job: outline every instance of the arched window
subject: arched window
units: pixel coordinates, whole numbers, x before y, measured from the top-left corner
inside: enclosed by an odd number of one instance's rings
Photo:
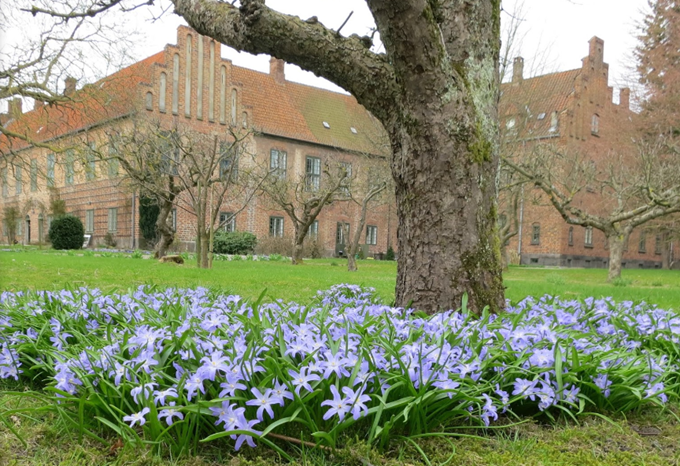
[[[220,93],[220,124],[226,124],[226,67],[222,65],[221,70]]]
[[[573,246],[573,237],[574,229],[573,227],[569,227],[568,234],[568,244],[569,246]]]
[[[595,114],[592,115],[591,124],[591,134],[596,135],[600,134],[599,133],[599,115]]]
[[[539,245],[540,243],[540,224],[535,222],[532,226],[531,243],[533,245]]]
[[[151,92],[147,92],[146,95],[145,101],[146,109],[149,110],[153,110],[153,95]]]
[[[247,128],[248,124],[248,117],[246,112],[243,112],[242,115],[242,126],[243,128]]]
[[[160,75],[159,96],[159,112],[166,112],[166,97],[167,75],[163,71]]]
[[[232,126],[236,126],[237,122],[237,93],[236,89],[232,89],[231,96],[231,124]]]
[[[593,230],[592,226],[587,226],[585,229],[585,238],[584,243],[586,247],[592,247],[593,245]]]

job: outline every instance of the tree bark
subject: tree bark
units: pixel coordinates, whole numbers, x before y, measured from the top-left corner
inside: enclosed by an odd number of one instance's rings
[[[174,240],[174,232],[168,223],[168,218],[172,212],[173,202],[172,200],[165,198],[159,200],[161,204],[156,222],[156,228],[160,236],[159,240],[156,246],[155,255],[156,258],[161,258],[165,256],[169,247],[171,246]]]
[[[292,265],[299,265],[303,264],[303,254],[304,240],[306,236],[306,229],[305,231],[304,226],[296,223],[295,228],[294,237],[294,241],[292,257]]]
[[[609,247],[609,265],[607,282],[610,282],[621,277],[622,260],[624,245],[626,242],[626,235],[622,233],[611,233],[607,236]]]
[[[372,53],[366,45],[367,40],[354,36],[345,38],[317,23],[311,23],[273,11],[260,0],[243,0],[239,9],[227,3],[204,0],[173,0],[176,11],[197,31],[238,49],[252,53],[268,53],[329,79],[349,91],[382,122],[390,138],[399,224],[398,235],[399,253],[396,304],[403,307],[411,302],[414,307],[430,313],[459,307],[464,294],[468,294],[468,308],[480,312],[487,305],[492,313],[501,310],[505,305],[500,262],[500,246],[496,231],[496,176],[498,165],[498,134],[497,107],[499,96],[498,60],[500,43],[500,0],[467,1],[367,0],[385,47],[385,55]]]

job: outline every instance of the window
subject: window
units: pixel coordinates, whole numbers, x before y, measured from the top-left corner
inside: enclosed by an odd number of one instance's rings
[[[243,112],[242,115],[242,126],[243,128],[247,128],[248,124],[248,121],[247,112]]]
[[[46,179],[47,187],[54,187],[55,173],[55,154],[48,154],[47,159],[47,168]]]
[[[638,252],[641,253],[646,253],[646,235],[647,237],[646,231],[641,231],[640,234],[639,241],[639,245]]]
[[[227,142],[220,142],[220,152],[219,171],[220,179],[227,181],[235,182],[238,178],[238,158],[237,149],[234,144]]]
[[[549,131],[550,133],[554,133],[557,132],[558,126],[558,113],[554,110],[551,114],[551,121]]]
[[[283,237],[284,227],[284,217],[271,216],[269,220],[269,233],[270,237]]]
[[[159,97],[159,111],[165,113],[166,111],[166,98],[167,76],[164,72],[160,74]]]
[[[536,245],[540,244],[540,224],[533,224],[532,227],[531,243],[532,245]]]
[[[310,226],[307,234],[310,239],[314,240],[318,240],[318,220],[315,220]]]
[[[22,168],[21,166],[17,166],[16,168],[15,166],[15,194],[19,196],[22,192]]]
[[[33,192],[37,191],[38,185],[37,181],[38,175],[38,170],[37,159],[32,159],[30,165],[30,177],[31,191]]]
[[[585,227],[585,236],[584,245],[587,247],[593,247],[593,230],[592,226],[589,226]]]
[[[66,156],[64,176],[65,178],[65,185],[69,186],[74,183],[74,159],[72,151],[67,151]]]
[[[51,227],[51,224],[53,220],[53,216],[51,215],[47,215],[47,229],[48,233]]]
[[[237,93],[236,89],[232,89],[231,96],[231,124],[232,126],[236,126],[237,120]]]
[[[7,179],[7,168],[2,169],[2,196],[4,197],[8,197],[8,192],[9,192],[8,188]]]
[[[272,173],[275,177],[283,179],[286,177],[287,161],[287,153],[283,151],[272,149],[270,152],[270,169]]]
[[[307,156],[306,159],[306,190],[313,192],[318,191],[320,187],[320,158]]]
[[[591,134],[596,135],[600,134],[599,133],[599,117],[597,114],[593,114],[591,121]]]
[[[662,254],[662,236],[660,235],[656,235],[655,240],[655,254],[659,255]]]
[[[376,245],[377,243],[377,226],[368,225],[366,228],[366,244],[371,245]]]
[[[118,209],[116,208],[109,208],[108,211],[108,232],[113,233],[117,232],[117,217]]]
[[[350,192],[352,173],[352,167],[351,163],[340,162],[340,166],[341,174],[340,172],[341,177],[345,173],[346,177],[343,181],[340,187],[340,194],[343,196],[348,197],[350,196]]]
[[[109,147],[108,173],[108,178],[114,178],[118,176],[119,164],[119,160],[117,159],[118,151],[115,142],[111,140]]]
[[[95,150],[95,143],[89,143],[86,152],[86,164],[85,168],[86,180],[89,181],[96,179]]]
[[[568,234],[568,246],[573,246],[574,242],[573,241],[573,237],[574,229],[573,227],[569,227]]]
[[[94,209],[90,209],[92,210],[86,210],[85,227],[85,233],[92,234],[94,231]]]
[[[219,119],[221,124],[226,124],[226,67],[222,66],[221,69],[220,94],[220,106],[219,110],[220,114],[220,118]]]
[[[232,232],[236,231],[235,224],[235,215],[231,212],[220,212],[219,219],[219,228],[226,232]]]
[[[149,110],[153,110],[153,95],[151,92],[147,92],[146,95],[145,101],[146,109]]]
[[[345,222],[339,222],[337,223],[336,234],[336,244],[340,245],[344,245],[346,241],[346,232],[349,232],[350,224]]]
[[[171,217],[171,224],[172,230],[176,232],[177,228],[177,210],[176,208],[172,210]]]

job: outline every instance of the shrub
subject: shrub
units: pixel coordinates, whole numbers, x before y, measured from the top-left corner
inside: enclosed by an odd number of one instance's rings
[[[156,223],[160,210],[155,200],[147,197],[141,197],[139,205],[139,226],[143,237],[147,242],[147,244],[154,245],[158,239],[158,234],[156,226]]]
[[[107,232],[103,239],[105,246],[110,248],[114,248],[117,246],[117,242],[115,238],[111,232]]]
[[[219,254],[244,255],[253,253],[257,242],[256,236],[251,233],[245,232],[229,232],[219,231],[215,233],[213,244],[213,252]]]
[[[139,259],[143,258],[143,254],[140,250],[136,250],[131,254],[131,258],[135,259]]]
[[[394,261],[395,259],[395,253],[393,248],[391,247],[393,246],[389,246],[386,253],[385,258],[385,260]]]
[[[79,249],[82,248],[84,237],[84,228],[80,219],[74,216],[68,215],[56,218],[52,221],[49,232],[49,236],[54,249],[65,250]]]
[[[259,255],[273,255],[275,254],[288,257],[290,256],[293,249],[293,243],[291,239],[278,237],[266,237],[259,240],[256,248],[255,253]]]

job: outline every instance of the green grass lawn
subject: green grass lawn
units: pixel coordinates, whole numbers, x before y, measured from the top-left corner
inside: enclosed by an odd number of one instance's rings
[[[393,444],[387,451],[379,452],[360,443],[351,444],[336,452],[303,450],[296,465],[338,465],[375,466],[443,464],[458,465],[572,465],[576,466],[635,465],[680,465],[680,430],[677,402],[668,410],[649,409],[622,417],[604,413],[611,421],[595,416],[581,417],[578,425],[566,419],[550,422],[543,418],[531,419],[516,427],[456,431],[473,437],[460,437],[423,439],[417,444]],[[338,259],[309,260],[302,266],[292,266],[289,262],[216,261],[212,270],[200,270],[192,262],[181,266],[121,256],[103,257],[68,255],[51,251],[0,252],[0,290],[57,289],[67,286],[90,286],[109,291],[147,284],[182,287],[206,286],[254,299],[266,288],[268,298],[305,301],[317,291],[338,283],[354,283],[373,287],[389,303],[394,297],[396,263],[360,260],[358,273],[347,272],[345,261]],[[229,449],[210,444],[196,457],[176,459],[154,456],[146,449],[127,446],[114,450],[93,440],[81,439],[52,412],[32,412],[29,417],[7,412],[23,406],[35,407],[37,401],[1,391],[19,388],[0,381],[0,465],[15,466],[60,465],[66,466],[117,465],[141,466],[145,465],[168,466],[266,465],[278,463],[272,453],[263,448],[234,457]],[[605,269],[551,269],[514,267],[504,274],[508,298],[515,301],[530,295],[554,294],[573,298],[612,296],[618,300],[645,300],[663,307],[680,309],[680,271],[623,270],[624,287],[607,284]],[[26,443],[20,442],[7,426],[17,431]],[[109,441],[116,441],[109,432]]]
[[[72,256],[61,253],[32,250],[28,252],[0,252],[0,290],[59,289],[69,285],[96,287],[108,291],[152,284],[160,286],[189,287],[204,286],[242,295],[247,298],[256,298],[264,289],[270,299],[307,300],[318,291],[339,283],[350,283],[375,287],[380,296],[389,303],[393,302],[396,271],[396,262],[359,260],[359,271],[351,273],[346,270],[346,261],[341,259],[323,259],[309,260],[302,266],[293,266],[287,261],[266,262],[248,261],[215,261],[212,270],[199,269],[191,262],[183,265],[165,264],[146,259],[131,259],[128,255],[116,254],[111,257]],[[557,269],[512,267],[504,276],[507,298],[516,301],[528,296],[557,295],[567,298],[577,298],[611,296],[617,300],[642,300],[667,308],[680,309],[680,271],[648,270],[623,270],[621,287],[606,283],[606,269]]]

